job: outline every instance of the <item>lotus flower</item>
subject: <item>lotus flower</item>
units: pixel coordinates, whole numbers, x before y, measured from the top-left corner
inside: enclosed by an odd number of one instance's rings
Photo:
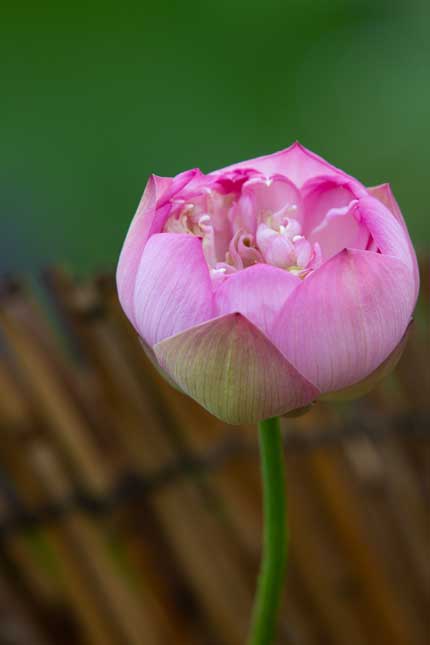
[[[353,396],[369,387],[396,362],[414,309],[419,286],[417,261],[403,217],[388,184],[366,189],[360,182],[296,143],[282,152],[239,163],[205,175],[195,168],[168,179],[154,175],[150,178],[124,244],[117,271],[118,292],[123,309],[140,336],[149,354],[170,380],[220,419],[234,424],[255,422],[302,408],[321,397]]]

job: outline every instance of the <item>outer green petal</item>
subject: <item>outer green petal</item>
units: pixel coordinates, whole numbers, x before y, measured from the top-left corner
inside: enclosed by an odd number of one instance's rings
[[[233,313],[214,319],[159,342],[153,349],[160,365],[178,385],[181,389],[220,419],[231,424],[255,423],[261,420],[286,413],[297,408],[304,407],[319,396],[319,391],[302,376],[297,371],[262,332],[257,329],[251,322],[239,313]]]

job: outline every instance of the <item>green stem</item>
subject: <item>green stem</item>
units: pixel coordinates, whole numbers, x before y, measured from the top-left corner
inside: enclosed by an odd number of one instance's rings
[[[287,555],[287,530],[284,457],[279,418],[273,418],[259,423],[259,433],[263,487],[264,525],[263,556],[256,597],[253,612],[252,621],[248,645],[271,645],[275,639],[278,611],[281,598]]]

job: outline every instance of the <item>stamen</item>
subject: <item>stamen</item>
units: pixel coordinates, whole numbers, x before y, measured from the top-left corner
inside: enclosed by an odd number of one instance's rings
[[[226,273],[226,268],[224,267],[220,267],[222,268],[214,268],[210,269],[210,273],[211,277],[215,279],[219,278],[224,277]]]
[[[201,216],[198,221],[198,224],[203,230],[208,228],[211,227],[211,219],[209,215],[207,214],[205,214]]]
[[[203,251],[212,280],[223,280],[233,273],[259,263],[266,263],[288,271],[303,279],[321,264],[321,251],[317,244],[311,245],[301,233],[301,225],[298,219],[298,203],[287,203],[276,212],[263,208],[254,201],[252,193],[253,178],[247,181],[247,191],[242,193],[240,187],[237,193],[223,193],[206,186],[190,200],[182,197],[172,199],[171,204],[175,207],[164,227],[166,232],[190,234],[202,238]],[[261,185],[262,179],[268,188],[275,180],[261,177],[253,183]]]

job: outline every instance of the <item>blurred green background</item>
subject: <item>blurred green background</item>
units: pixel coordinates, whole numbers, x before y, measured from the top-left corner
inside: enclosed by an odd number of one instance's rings
[[[0,12],[1,129],[0,158],[0,271],[31,270],[48,263],[63,261],[78,272],[113,267],[128,226],[150,172],[168,176],[197,165],[205,172],[238,160],[274,151],[298,140],[370,185],[390,180],[419,249],[430,247],[430,189],[428,151],[430,100],[428,37],[430,2],[422,0],[334,0],[326,2],[315,0],[227,2],[146,2],[129,3],[7,3]]]

